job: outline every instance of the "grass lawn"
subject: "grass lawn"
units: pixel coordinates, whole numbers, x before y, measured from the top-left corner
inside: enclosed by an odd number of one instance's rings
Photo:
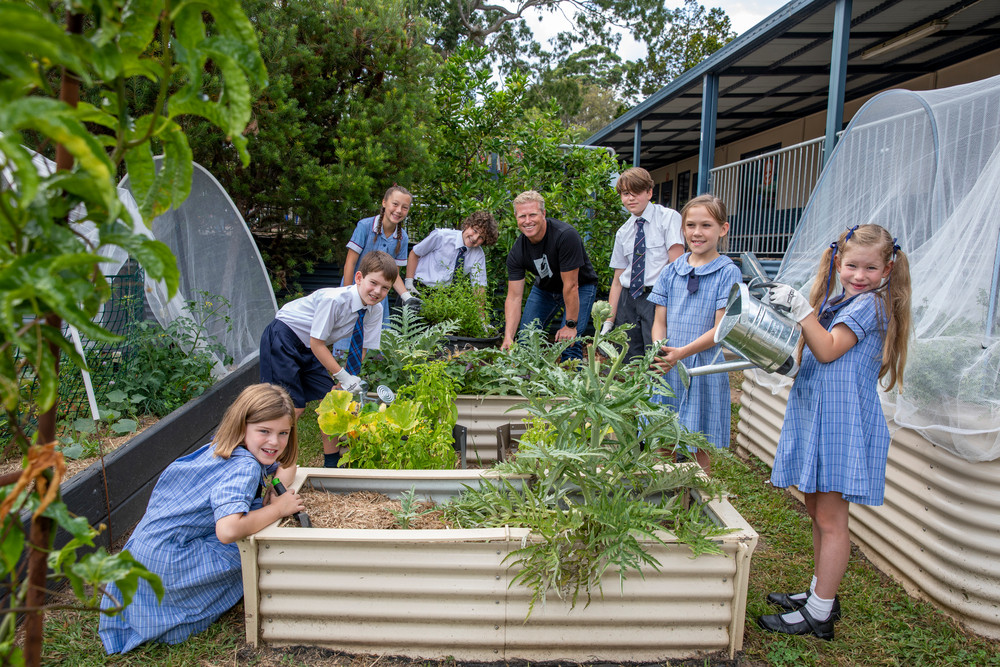
[[[855,549],[840,592],[844,618],[836,627],[837,638],[829,643],[812,638],[765,634],[756,627],[756,616],[776,611],[763,601],[769,591],[800,591],[811,579],[811,527],[802,505],[787,493],[768,485],[769,469],[759,460],[744,461],[734,456],[722,456],[713,463],[714,475],[727,481],[734,505],[760,534],[760,543],[752,558],[744,651],[737,664],[757,666],[932,665],[1000,665],[1000,642],[988,640],[964,631],[961,626],[928,604],[909,597],[900,586],[881,573]],[[239,604],[203,633],[177,646],[145,645],[123,656],[105,656],[97,634],[97,615],[57,610],[47,615],[43,664],[81,666],[116,665],[155,666],[322,666],[345,665],[364,667],[410,664],[406,661],[337,655],[317,649],[254,649],[244,644],[243,604]],[[311,404],[300,431],[300,465],[321,466],[322,452],[314,418],[310,424]],[[683,664],[711,664],[707,661],[689,661]],[[734,428],[739,408],[733,405]]]

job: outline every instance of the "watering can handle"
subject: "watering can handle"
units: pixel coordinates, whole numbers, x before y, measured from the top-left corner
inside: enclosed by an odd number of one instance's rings
[[[772,308],[778,312],[787,314],[791,312],[791,308],[788,306],[761,301],[762,305]],[[775,281],[769,281],[753,285],[754,289],[762,289],[766,290],[770,288],[783,284]]]

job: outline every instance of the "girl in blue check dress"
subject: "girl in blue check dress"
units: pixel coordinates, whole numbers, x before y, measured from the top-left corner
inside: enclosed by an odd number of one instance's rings
[[[885,389],[901,384],[910,326],[910,278],[906,256],[886,229],[869,223],[847,230],[825,251],[809,299],[785,284],[770,288],[767,300],[774,306],[787,309],[801,325],[805,343],[800,368],[790,393],[770,481],[777,487],[798,486],[813,522],[814,576],[807,591],[799,593],[770,593],[767,600],[787,613],[762,616],[758,622],[764,630],[789,634],[806,634],[832,640],[835,622],[841,617],[836,593],[847,566],[850,550],[848,519],[849,504],[882,505],[890,435],[878,394],[879,380],[886,378]]]
[[[728,375],[724,373],[692,377],[689,389],[684,389],[675,366],[682,359],[688,367],[712,363],[720,348],[714,341],[714,333],[722,317],[731,287],[742,279],[741,270],[718,250],[729,229],[725,204],[713,195],[702,195],[689,201],[681,212],[681,227],[689,251],[664,268],[647,299],[656,305],[651,339],[664,342],[653,368],[662,373],[676,396],[655,395],[654,401],[675,409],[683,426],[692,431],[702,432],[715,447],[728,447],[730,440],[730,393]],[[694,456],[706,472],[711,472],[707,453],[698,451]]]
[[[304,509],[300,496],[292,490],[278,497],[261,492],[268,477],[277,473],[289,489],[295,475],[297,448],[294,405],[286,390],[275,385],[260,384],[247,387],[227,410],[212,442],[168,465],[156,483],[145,514],[124,547],[132,556],[160,578],[165,592],[160,602],[147,581],[141,580],[131,603],[118,613],[123,595],[113,583],[106,587],[98,631],[107,653],[126,652],[149,640],[175,644],[205,629],[243,596],[240,554],[235,541],[253,534],[273,522]]]
[[[375,216],[364,218],[357,223],[356,228],[347,246],[342,286],[347,286],[353,283],[356,268],[362,257],[375,250],[386,252],[395,260],[400,273],[393,286],[404,304],[415,297],[410,295],[404,284],[405,270],[409,253],[407,232],[403,229],[412,201],[412,195],[407,189],[399,185],[393,185],[385,192],[379,213]],[[388,326],[390,319],[386,316],[383,320],[383,328]]]

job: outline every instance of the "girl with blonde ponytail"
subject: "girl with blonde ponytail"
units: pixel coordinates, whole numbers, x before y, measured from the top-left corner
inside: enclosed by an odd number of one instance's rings
[[[787,311],[801,324],[804,343],[801,365],[790,394],[771,477],[775,487],[797,486],[805,497],[805,503],[813,524],[814,576],[807,592],[769,594],[766,599],[787,612],[762,616],[757,621],[764,630],[833,639],[835,622],[840,619],[840,602],[836,595],[851,552],[848,525],[849,504],[882,505],[890,435],[878,394],[881,379],[886,390],[902,383],[911,319],[911,284],[907,257],[887,230],[873,223],[848,229],[824,251],[809,299],[787,285],[777,284],[769,290],[768,302]]]

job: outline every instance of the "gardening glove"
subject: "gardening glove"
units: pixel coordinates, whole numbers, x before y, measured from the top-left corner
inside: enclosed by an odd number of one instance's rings
[[[342,389],[355,394],[361,386],[361,379],[357,376],[350,374],[347,370],[343,368],[332,376],[335,378],[340,385]]]
[[[602,336],[610,332],[614,327],[614,320],[609,319],[604,322],[601,328],[600,332]]]
[[[780,311],[785,311],[798,323],[814,312],[813,308],[806,297],[788,285],[775,282],[769,289],[763,302],[771,305]]]
[[[407,308],[414,312],[414,314],[419,314],[422,306],[422,302],[419,298],[409,291],[402,293],[401,298],[404,309]]]
[[[413,297],[418,297],[419,293],[414,286],[414,278],[404,278],[404,285],[406,292],[410,294]]]

